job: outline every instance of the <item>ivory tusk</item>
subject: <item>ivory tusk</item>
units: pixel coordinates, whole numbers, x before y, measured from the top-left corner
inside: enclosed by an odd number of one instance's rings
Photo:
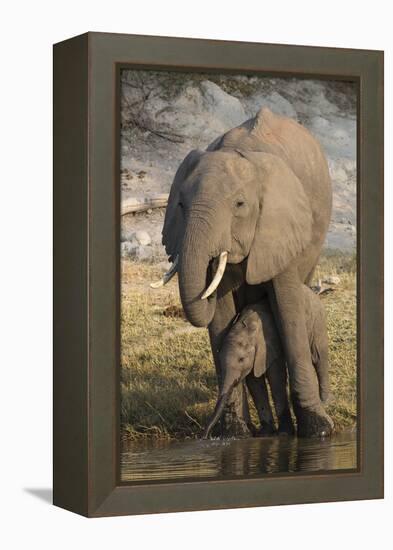
[[[166,284],[173,278],[177,271],[177,267],[179,258],[179,256],[177,255],[171,267],[168,272],[166,272],[162,278],[158,281],[151,283],[150,286],[152,288],[157,289],[165,285]]]
[[[201,297],[201,299],[206,299],[216,290],[220,283],[224,273],[227,261],[228,253],[229,252],[225,251],[220,254],[219,259],[219,264],[216,272],[213,279],[208,287],[204,292]]]

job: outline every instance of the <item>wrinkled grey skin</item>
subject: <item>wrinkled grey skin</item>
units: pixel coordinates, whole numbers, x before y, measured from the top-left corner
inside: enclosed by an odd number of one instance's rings
[[[163,232],[163,243],[171,260],[179,255],[179,287],[182,304],[188,320],[195,326],[208,328],[219,385],[223,382],[218,351],[234,318],[247,304],[254,303],[267,295],[284,345],[289,374],[292,401],[297,419],[298,435],[312,436],[331,431],[332,424],[321,403],[318,385],[315,379],[307,333],[305,311],[301,286],[310,280],[324,242],[331,214],[332,190],[326,159],[318,143],[308,131],[292,119],[276,115],[264,108],[253,118],[214,141],[206,151],[191,151],[180,165],[171,188]],[[225,422],[225,435],[248,436],[249,413],[242,384],[233,391],[226,407]],[[211,279],[216,259],[225,249],[229,254],[224,276],[216,292],[203,301],[201,297]]]
[[[294,431],[287,394],[285,357],[275,322],[267,298],[258,303],[246,306],[226,337],[220,353],[221,366],[223,370],[223,381],[214,413],[202,437],[207,438],[222,415],[226,404],[234,388],[245,380],[256,406],[261,426],[258,435],[272,435],[276,433],[292,435]],[[328,367],[328,340],[324,309],[320,299],[311,289],[303,285],[304,300],[308,338],[322,402],[326,403],[330,396],[330,389]],[[278,422],[276,429],[267,391],[266,378],[268,379]]]

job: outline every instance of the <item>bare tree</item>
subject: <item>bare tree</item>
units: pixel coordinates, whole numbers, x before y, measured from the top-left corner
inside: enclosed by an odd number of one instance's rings
[[[122,130],[126,132],[130,129],[137,128],[140,130],[149,132],[163,139],[176,143],[184,143],[184,136],[174,133],[168,125],[159,124],[153,118],[147,108],[147,104],[157,91],[157,84],[153,76],[144,71],[129,71],[121,78],[122,92],[121,100],[122,122]]]

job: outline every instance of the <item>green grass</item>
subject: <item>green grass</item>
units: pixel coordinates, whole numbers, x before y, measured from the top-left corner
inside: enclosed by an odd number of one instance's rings
[[[168,306],[180,306],[176,278],[159,290],[150,289],[149,282],[159,278],[162,273],[152,264],[140,264],[130,261],[123,261],[122,268],[121,364],[121,407],[122,437],[132,439],[158,437],[167,439],[194,437],[200,434],[214,408],[217,392],[215,373],[206,329],[196,329],[179,317],[167,317],[164,313]],[[327,315],[330,349],[330,371],[332,391],[334,398],[328,409],[338,430],[356,425],[356,262],[354,257],[330,251],[324,255],[315,274],[315,280],[326,275],[340,275],[341,282],[336,291],[322,296]],[[255,420],[255,410],[251,407],[251,413]]]

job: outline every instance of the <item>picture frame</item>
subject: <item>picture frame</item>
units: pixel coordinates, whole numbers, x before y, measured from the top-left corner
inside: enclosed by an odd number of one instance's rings
[[[55,505],[88,517],[154,513],[383,498],[383,52],[376,51],[100,33],[92,32],[54,45],[54,316],[53,497]],[[358,469],[352,472],[284,475],[260,478],[180,482],[161,482],[132,485],[119,482],[120,362],[120,251],[119,71],[125,67],[189,71],[250,73],[354,81],[358,87],[357,187],[358,241],[357,255],[358,321]]]

